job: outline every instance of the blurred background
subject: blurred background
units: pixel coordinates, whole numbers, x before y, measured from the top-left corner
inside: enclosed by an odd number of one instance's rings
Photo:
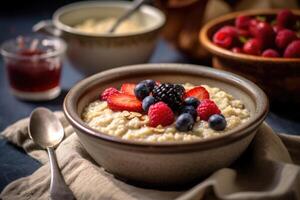
[[[198,34],[199,30],[204,23],[212,19],[230,12],[241,10],[261,8],[291,8],[295,9],[299,8],[300,0],[153,0],[153,4],[163,10],[166,14],[167,12],[168,22],[163,32],[164,37],[179,49],[191,58],[199,60],[205,63],[207,60],[207,52],[202,49],[198,41]],[[0,21],[2,33],[0,36],[0,43],[6,39],[30,32],[33,25],[37,22],[43,19],[50,19],[54,11],[60,7],[76,1],[77,0],[54,0],[48,1],[29,0],[25,1],[9,1],[0,7]],[[97,0],[100,1],[111,1],[109,0]]]

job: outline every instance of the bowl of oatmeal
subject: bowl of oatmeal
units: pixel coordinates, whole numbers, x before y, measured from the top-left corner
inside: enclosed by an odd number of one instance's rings
[[[260,125],[266,117],[268,110],[268,101],[263,91],[253,83],[234,74],[200,66],[179,64],[145,64],[118,68],[103,72],[90,77],[76,84],[67,95],[64,102],[64,112],[68,120],[74,128],[83,146],[91,156],[98,164],[117,177],[130,181],[146,183],[154,186],[179,185],[188,183],[208,175],[218,169],[229,166],[240,156],[250,143]]]
[[[165,23],[165,17],[163,13],[157,9],[149,5],[144,5],[133,15],[122,23],[119,26],[114,33],[108,33],[108,30],[112,25],[116,19],[132,6],[131,2],[121,1],[85,1],[70,4],[60,8],[53,14],[52,20],[47,20],[37,23],[33,28],[34,31],[48,34],[63,38],[68,44],[67,54],[68,58],[73,66],[82,73],[89,75],[108,69],[125,65],[144,63],[148,61],[152,54],[160,31]]]

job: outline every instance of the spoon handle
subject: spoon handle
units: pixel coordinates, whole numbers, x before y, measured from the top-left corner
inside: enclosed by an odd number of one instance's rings
[[[56,157],[55,152],[52,147],[48,147],[47,149],[49,157],[51,169],[51,174],[50,193],[50,199],[53,200],[75,200],[75,198],[72,192],[66,184],[60,171],[58,166]]]
[[[113,33],[116,29],[124,20],[128,18],[137,10],[144,4],[148,2],[150,2],[150,0],[136,0],[133,2],[133,6],[117,19],[117,20],[109,30],[109,33]]]

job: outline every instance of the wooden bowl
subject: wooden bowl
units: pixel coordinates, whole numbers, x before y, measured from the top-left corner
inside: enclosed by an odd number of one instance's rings
[[[258,129],[268,113],[268,101],[263,91],[253,83],[241,77],[235,75],[210,68],[192,65],[176,64],[143,64],[118,68],[106,71],[87,78],[79,82],[70,90],[65,99],[63,109],[67,119],[74,128],[84,148],[99,165],[116,176],[126,180],[147,184],[152,187],[161,186],[177,186],[196,181],[200,178],[209,174],[221,168],[229,166],[232,163],[241,155],[250,143]],[[224,134],[214,137],[191,141],[163,142],[159,143],[143,141],[130,140],[126,140],[113,136],[102,133],[91,128],[81,120],[81,115],[85,106],[97,99],[102,90],[108,87],[118,87],[125,82],[138,82],[146,79],[159,80],[163,82],[180,83],[184,83],[189,82],[196,85],[202,84],[206,84],[214,87],[218,87],[242,101],[250,113],[250,117],[248,121],[231,130]]]
[[[236,17],[240,15],[250,15],[248,16],[262,15],[268,18],[274,17],[279,10],[277,9],[264,9],[262,10],[251,10],[232,13],[215,19],[206,24],[201,30],[199,36],[201,42],[208,51],[212,53],[213,57],[212,59],[213,67],[219,69],[232,72],[247,78],[259,85],[267,94],[272,103],[283,103],[296,104],[300,103],[300,58],[268,58],[244,54],[234,53],[229,50],[225,49],[213,44],[212,39],[214,33],[220,28],[225,25],[233,25]],[[300,10],[292,10],[293,13],[300,16]]]

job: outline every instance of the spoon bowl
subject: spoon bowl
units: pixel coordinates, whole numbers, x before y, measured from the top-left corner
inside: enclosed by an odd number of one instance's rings
[[[63,127],[61,123],[53,113],[49,110],[45,108],[37,108],[31,113],[29,125],[29,134],[32,140],[37,144],[43,148],[51,147],[55,146],[61,142],[64,136],[64,132]]]

